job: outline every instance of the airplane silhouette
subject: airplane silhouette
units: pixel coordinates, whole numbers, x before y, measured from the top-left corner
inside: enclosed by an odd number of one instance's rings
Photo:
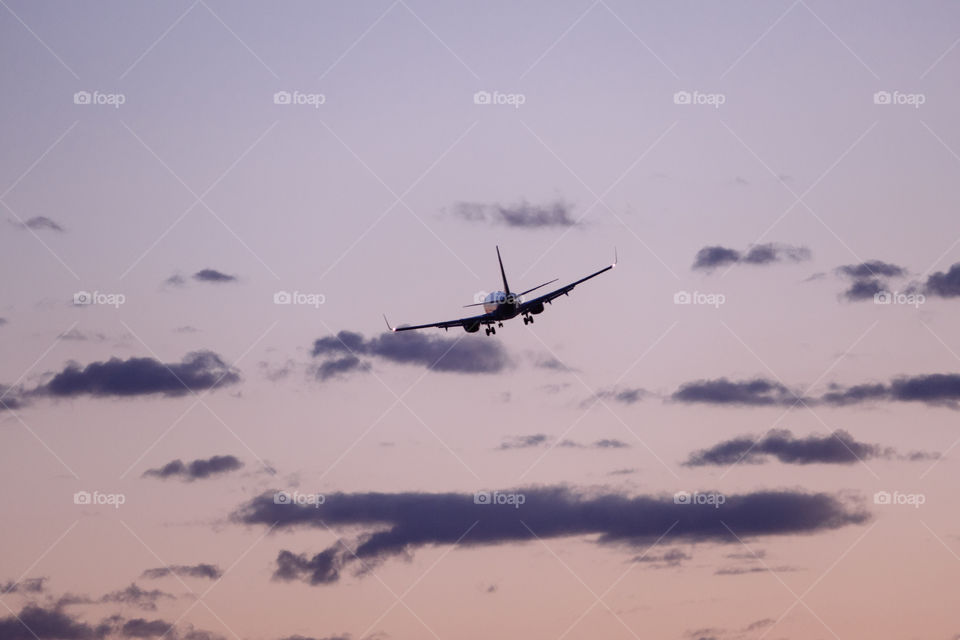
[[[418,325],[406,325],[392,327],[384,314],[384,319],[389,330],[395,332],[436,327],[446,329],[459,326],[469,333],[476,333],[483,324],[487,336],[496,333],[496,327],[503,327],[503,321],[522,316],[525,325],[534,322],[534,316],[543,312],[545,303],[552,304],[553,300],[562,295],[567,295],[577,285],[614,268],[617,262],[615,250],[615,262],[587,276],[548,293],[528,301],[524,301],[522,296],[556,281],[555,279],[519,293],[512,293],[508,284],[498,246],[497,253],[503,284],[503,290],[489,293],[482,302],[465,306],[483,306],[484,314],[454,320]]]

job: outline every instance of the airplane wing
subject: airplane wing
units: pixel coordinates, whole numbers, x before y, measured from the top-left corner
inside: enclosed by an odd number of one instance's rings
[[[448,329],[452,327],[461,327],[474,326],[478,327],[484,323],[491,323],[496,321],[491,314],[485,314],[454,320],[418,325],[405,325],[397,327],[391,326],[384,315],[384,318],[390,331],[395,332],[429,328],[434,327]]]
[[[556,298],[562,295],[568,295],[570,291],[574,289],[576,285],[580,284],[605,272],[612,269],[616,266],[616,257],[614,262],[606,267],[576,281],[543,295],[528,301],[522,303],[519,309],[521,314],[529,311],[538,307],[542,308],[543,303],[550,303]]]

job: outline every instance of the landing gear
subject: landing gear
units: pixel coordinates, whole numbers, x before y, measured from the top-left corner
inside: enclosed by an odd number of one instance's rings
[[[487,336],[497,333],[495,327],[491,326],[487,326],[485,330]],[[502,327],[502,322],[501,325]]]
[[[529,315],[525,315],[524,317],[523,315],[523,321],[525,325],[534,323],[534,319],[533,317]]]
[[[499,321],[497,326],[501,328],[503,327],[503,325],[502,320],[500,323]]]

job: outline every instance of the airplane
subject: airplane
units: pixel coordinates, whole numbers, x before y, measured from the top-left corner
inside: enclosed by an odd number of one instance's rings
[[[575,286],[614,268],[617,263],[616,251],[613,263],[587,276],[548,293],[528,301],[523,301],[523,296],[556,281],[552,280],[517,294],[511,291],[508,284],[498,246],[496,247],[503,285],[503,290],[489,293],[482,302],[464,306],[466,307],[483,306],[484,314],[454,320],[418,325],[404,325],[392,327],[384,314],[384,319],[390,332],[405,331],[436,327],[446,329],[459,326],[469,333],[479,332],[481,325],[485,325],[485,334],[489,336],[496,333],[496,327],[503,327],[503,321],[522,316],[525,325],[534,323],[534,316],[543,312],[545,303],[552,304],[553,300],[562,295],[568,295]]]

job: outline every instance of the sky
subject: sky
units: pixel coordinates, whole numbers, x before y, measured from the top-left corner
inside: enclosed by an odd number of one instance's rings
[[[486,2],[371,1],[262,3],[186,0],[146,3],[0,0],[0,265],[5,276],[0,301],[0,640],[296,640],[656,638],[687,640],[878,638],[955,639],[960,532],[956,506],[960,343],[955,320],[960,297],[960,85],[960,6],[950,2]],[[454,320],[476,312],[462,308],[501,288],[496,247],[514,291],[559,279],[540,294],[616,263],[524,323],[515,318],[491,335],[454,328],[391,333],[386,327]]]

